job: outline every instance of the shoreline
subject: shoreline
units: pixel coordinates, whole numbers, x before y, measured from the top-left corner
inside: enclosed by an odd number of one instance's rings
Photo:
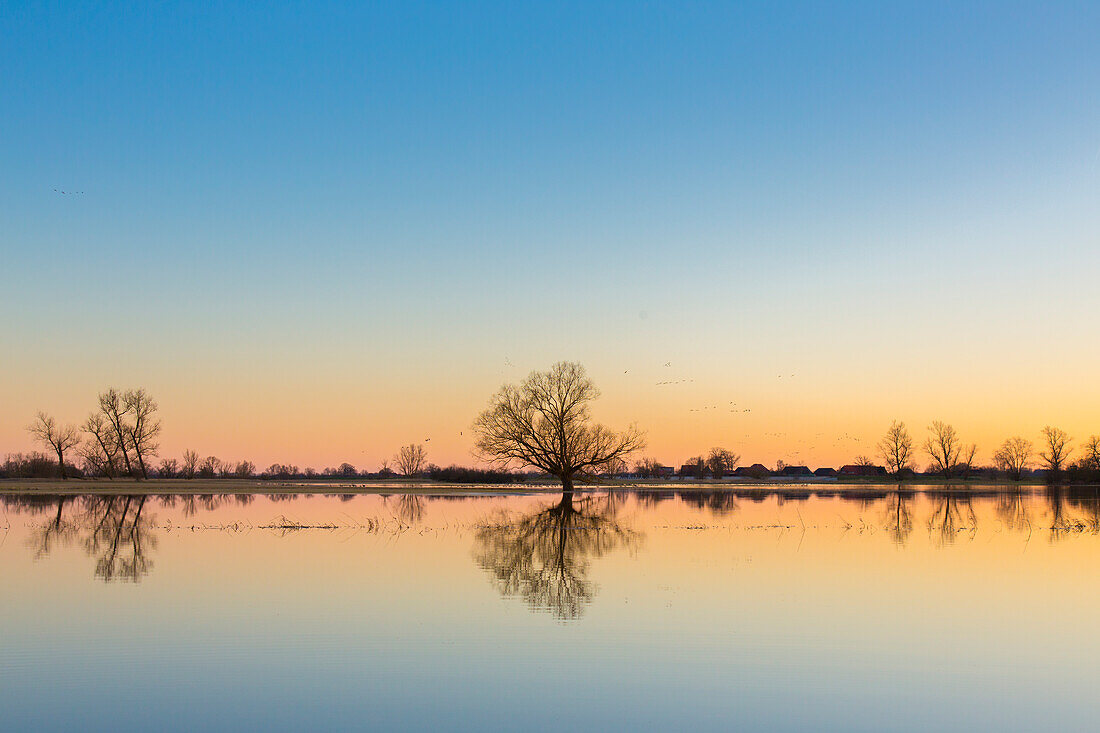
[[[0,479],[0,495],[138,495],[279,494],[368,495],[416,494],[423,495],[536,495],[561,493],[561,486],[554,483],[493,484],[449,483],[414,480],[303,481],[222,479],[154,479],[143,481],[128,479]],[[986,480],[955,481],[922,479],[918,481],[889,482],[864,480],[817,482],[786,482],[771,480],[745,481],[716,481],[696,480],[680,482],[640,481],[620,481],[576,485],[575,492],[629,491],[645,493],[684,492],[719,492],[784,493],[827,496],[841,493],[851,495],[863,493],[949,491],[961,493],[1006,493],[1035,490],[1048,485],[1038,481],[1009,482]],[[1062,484],[1064,488],[1077,489],[1100,488],[1092,484]]]

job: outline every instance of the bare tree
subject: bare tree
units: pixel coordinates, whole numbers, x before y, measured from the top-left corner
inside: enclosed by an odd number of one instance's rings
[[[117,390],[112,388],[99,395],[98,399],[101,412],[114,433],[118,448],[122,456],[125,470],[128,475],[133,475],[133,471],[128,450],[127,427],[126,422],[127,408],[123,396]]]
[[[1073,450],[1069,445],[1072,440],[1063,430],[1048,425],[1043,428],[1042,433],[1045,450],[1040,452],[1039,455],[1051,475],[1056,475],[1061,472]]]
[[[896,476],[911,468],[913,445],[912,439],[904,423],[899,421],[893,421],[879,444],[879,451],[884,460],[888,472]]]
[[[1081,461],[1084,468],[1095,470],[1100,470],[1100,436],[1094,435],[1089,437],[1083,447],[1084,451],[1084,455]]]
[[[255,473],[255,464],[246,460],[238,463],[234,469],[233,475],[238,478],[251,478]]]
[[[999,468],[1007,473],[1014,480],[1020,480],[1022,474],[1028,467],[1033,451],[1032,443],[1022,437],[1014,437],[1005,440],[1001,447],[994,454],[994,460]]]
[[[159,445],[156,441],[161,429],[161,423],[155,416],[158,406],[143,388],[128,390],[124,395],[124,404],[127,412],[132,416],[132,420],[126,427],[126,433],[129,443],[135,454],[141,474],[141,478],[148,479],[147,459],[156,455]]]
[[[975,459],[977,448],[976,444],[971,444],[968,446],[964,446],[960,454],[960,458],[959,467],[963,474],[964,478],[968,478],[974,466]]]
[[[407,477],[416,476],[422,472],[426,461],[426,452],[422,444],[410,444],[400,448],[394,459],[401,474]]]
[[[506,385],[491,399],[489,407],[480,414],[473,424],[478,436],[476,448],[485,459],[504,468],[516,465],[535,467],[559,479],[565,492],[571,491],[575,480],[586,480],[613,460],[625,458],[644,446],[643,436],[633,426],[620,434],[593,422],[588,406],[600,393],[579,363],[559,362],[545,372],[532,372],[520,385]]]
[[[214,478],[217,474],[222,465],[220,460],[214,456],[209,456],[205,459],[204,459],[199,467],[199,476],[202,478]]]
[[[35,420],[27,429],[35,440],[50,447],[56,452],[58,460],[58,470],[61,479],[66,479],[64,456],[65,452],[78,446],[80,442],[80,433],[76,426],[70,425],[61,426],[50,416],[43,412],[38,412]]]
[[[110,480],[118,474],[119,468],[118,460],[120,449],[118,438],[113,426],[103,412],[90,414],[81,427],[89,436],[81,450],[82,455],[87,463]]]
[[[158,472],[159,478],[173,478],[177,473],[179,469],[177,459],[167,458],[162,460]]]
[[[726,449],[718,447],[714,447],[710,451],[707,458],[707,467],[715,479],[720,479],[735,468],[740,460],[740,456]]]
[[[924,445],[924,449],[932,459],[934,470],[943,474],[944,478],[949,478],[957,469],[962,448],[958,435],[953,427],[941,421],[934,421],[929,427],[930,434]]]
[[[199,462],[199,457],[196,451],[190,450],[185,450],[183,456],[181,472],[182,476],[186,479],[192,479],[195,477]]]

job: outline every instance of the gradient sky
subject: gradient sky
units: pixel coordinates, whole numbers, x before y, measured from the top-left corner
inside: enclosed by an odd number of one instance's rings
[[[564,358],[582,361],[605,393],[596,414],[613,426],[636,420],[649,433],[650,455],[669,464],[722,444],[753,460],[837,464],[865,451],[893,418],[905,419],[918,435],[932,418],[952,421],[985,461],[1002,438],[1056,423],[1078,438],[1100,431],[1096,322],[1100,309],[1100,6],[1095,3],[545,3],[446,3],[153,5],[10,2],[0,12],[0,453],[32,447],[24,429],[39,408],[78,422],[104,386],[145,386],[161,403],[164,455],[190,448],[227,459],[375,468],[401,444],[426,439],[433,462],[470,462],[470,422],[499,384]]]

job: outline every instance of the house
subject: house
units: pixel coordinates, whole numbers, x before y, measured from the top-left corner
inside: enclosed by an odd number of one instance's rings
[[[770,470],[762,464],[757,463],[747,467],[738,467],[734,472],[734,476],[740,478],[760,479],[767,478],[771,475]]]
[[[681,478],[701,478],[705,468],[695,463],[688,463],[681,466],[678,473]]]
[[[846,477],[873,477],[886,476],[887,474],[885,467],[880,466],[848,464],[843,466],[838,472],[839,476]]]
[[[786,466],[778,472],[778,476],[786,478],[802,478],[811,477],[814,475],[807,466],[801,465],[796,466]]]
[[[655,468],[656,477],[662,479],[670,479],[674,477],[675,472],[673,467],[660,465]]]
[[[822,478],[837,478],[837,472],[835,469],[827,467],[822,467],[817,469],[813,472],[815,477]]]

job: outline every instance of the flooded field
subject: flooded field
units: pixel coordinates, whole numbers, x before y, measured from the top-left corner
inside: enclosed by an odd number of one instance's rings
[[[852,492],[791,489],[615,492],[525,495],[0,496],[0,709],[4,728],[43,730],[438,729],[975,730],[1093,730],[1099,714],[1100,595],[1095,578],[1100,555],[1100,493],[1093,488],[1008,491],[882,486]]]

